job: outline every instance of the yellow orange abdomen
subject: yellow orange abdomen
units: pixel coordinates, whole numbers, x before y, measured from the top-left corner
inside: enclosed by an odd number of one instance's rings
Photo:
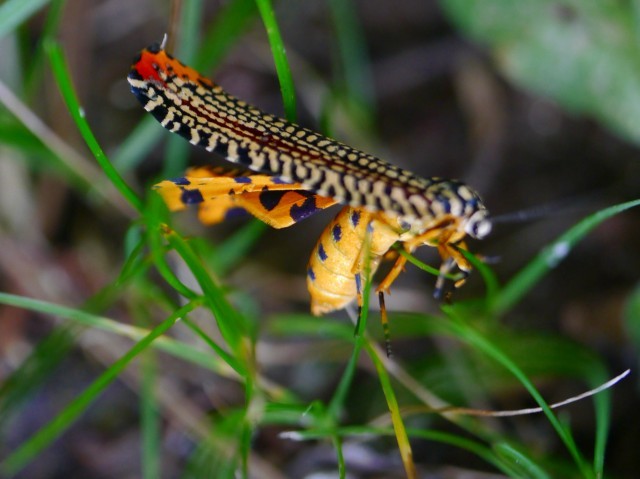
[[[371,275],[375,272],[383,256],[400,237],[387,225],[375,219],[376,215],[360,208],[344,207],[322,233],[311,255],[307,270],[307,284],[311,299],[311,312],[315,315],[320,315],[343,308],[357,297],[356,275],[361,273],[364,266],[363,255],[368,233],[369,237],[370,263]]]

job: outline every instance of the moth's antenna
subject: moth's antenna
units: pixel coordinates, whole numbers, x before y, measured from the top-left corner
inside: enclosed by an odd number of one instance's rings
[[[504,223],[519,223],[536,220],[541,218],[590,211],[594,208],[590,197],[579,197],[577,198],[569,198],[548,203],[530,208],[508,213],[492,216],[490,219],[493,224]]]
[[[163,50],[164,50],[167,44],[168,40],[168,34],[166,33],[164,33],[163,38],[160,45],[160,49]]]

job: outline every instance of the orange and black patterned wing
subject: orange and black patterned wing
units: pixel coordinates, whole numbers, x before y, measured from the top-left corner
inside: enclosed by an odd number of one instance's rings
[[[167,205],[172,211],[181,210],[193,205],[197,206],[199,219],[205,224],[213,224],[221,222],[237,209],[243,209],[257,218],[275,228],[285,228],[310,216],[319,210],[324,209],[337,203],[334,199],[323,197],[307,190],[299,183],[287,183],[278,177],[256,174],[248,174],[239,170],[228,170],[220,168],[201,167],[189,169],[183,177],[163,181],[154,187],[160,193]]]
[[[436,178],[425,179],[342,143],[264,112],[226,93],[222,88],[172,57],[156,45],[142,51],[132,67],[128,78],[132,91],[143,105],[165,128],[182,136],[195,145],[201,146],[251,170],[303,185],[310,191],[346,204],[399,217],[407,225],[422,224],[437,216],[439,210],[450,210],[451,214],[459,216],[475,211],[479,198],[460,189],[462,183],[446,181]]]

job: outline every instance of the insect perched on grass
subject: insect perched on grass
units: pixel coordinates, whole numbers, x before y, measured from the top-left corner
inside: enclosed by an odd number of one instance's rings
[[[436,246],[443,260],[435,293],[441,292],[445,275],[456,265],[463,277],[455,283],[460,287],[472,266],[460,251],[466,249],[464,237],[484,238],[491,229],[488,213],[478,194],[462,182],[437,178],[422,178],[323,135],[263,112],[226,93],[222,88],[172,57],[157,44],[143,50],[135,61],[128,77],[133,92],[142,104],[165,128],[186,138],[189,142],[221,155],[245,170],[227,171],[211,168],[193,168],[184,177],[162,182],[156,186],[171,210],[179,210],[191,205],[198,205],[200,219],[207,224],[219,223],[232,208],[242,208],[274,228],[284,228],[336,203],[345,205],[324,231],[313,250],[307,269],[307,280],[313,314],[319,315],[343,308],[357,297],[361,302],[361,280],[368,250],[371,272],[375,271],[383,257],[397,241],[408,253],[422,245]],[[377,288],[386,292],[403,269],[406,258],[400,254],[391,270]]]

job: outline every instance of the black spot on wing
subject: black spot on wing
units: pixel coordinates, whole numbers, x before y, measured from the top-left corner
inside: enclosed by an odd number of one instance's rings
[[[315,196],[310,193],[306,192],[298,192],[302,195],[307,194],[309,195],[301,205],[295,205],[295,204],[291,207],[290,214],[293,220],[297,222],[303,220],[317,212],[319,210],[316,204]]]
[[[202,203],[204,200],[202,195],[199,190],[193,190],[183,189],[181,196],[181,201],[186,205]]]
[[[226,211],[225,216],[225,220],[227,220],[246,217],[249,214],[243,208],[237,207],[236,208],[232,208]]]
[[[288,191],[264,191],[260,193],[259,198],[261,204],[267,211],[271,211],[278,206],[283,197]]]
[[[175,185],[180,186],[187,186],[191,184],[191,183],[187,178],[183,177],[177,177],[179,178],[174,178],[169,181],[173,182]]]

